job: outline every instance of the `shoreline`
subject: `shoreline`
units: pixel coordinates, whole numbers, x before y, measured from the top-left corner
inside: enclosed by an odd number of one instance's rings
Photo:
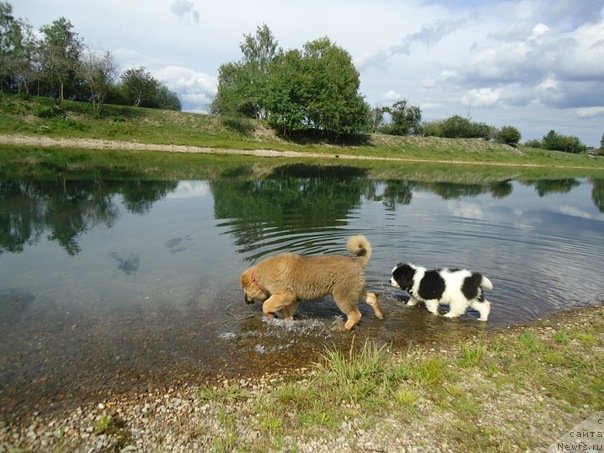
[[[590,166],[525,163],[494,162],[478,161],[468,161],[452,159],[430,159],[395,157],[354,155],[342,153],[325,153],[290,151],[279,151],[268,149],[255,149],[251,150],[168,144],[154,144],[101,139],[67,138],[53,138],[45,136],[11,135],[0,134],[0,145],[31,146],[37,146],[45,148],[83,148],[89,150],[110,150],[159,152],[247,156],[271,158],[296,158],[329,159],[394,162],[405,163],[426,163],[452,165],[469,165],[489,167],[521,168],[534,169],[544,168],[578,170],[594,170]]]
[[[132,448],[125,451],[188,451],[217,449],[217,439],[221,439],[235,450],[262,451],[266,445],[273,445],[275,433],[270,429],[264,430],[262,420],[255,420],[256,407],[289,385],[312,383],[317,370],[313,367],[293,370],[244,379],[219,377],[209,380],[206,387],[183,382],[162,389],[118,395],[67,409],[51,415],[34,414],[17,424],[9,424],[5,419],[0,422],[0,451],[45,451],[52,448],[62,451],[98,451],[110,449]],[[554,441],[579,422],[602,408],[587,404],[574,405],[561,399],[543,387],[535,392],[532,383],[522,383],[517,387],[497,384],[498,372],[490,377],[485,369],[467,370],[459,365],[459,356],[468,345],[484,345],[489,350],[528,334],[546,344],[555,344],[562,331],[595,329],[596,334],[584,342],[578,341],[576,352],[598,360],[603,357],[604,335],[604,301],[600,300],[600,305],[563,311],[520,325],[457,340],[454,345],[428,344],[410,351],[395,351],[390,354],[394,361],[415,355],[431,360],[442,360],[465,376],[460,388],[466,389],[460,395],[447,393],[447,397],[463,399],[475,392],[484,392],[486,399],[478,398],[476,403],[481,405],[479,420],[485,425],[504,423],[502,436],[511,442],[502,450],[507,451],[523,446],[518,436],[534,436],[534,441],[545,449],[547,440]],[[318,428],[312,431],[285,430],[282,441],[284,449],[294,448],[300,451],[354,451],[363,450],[382,451],[391,450],[404,451],[431,448],[435,451],[451,451],[459,441],[446,426],[452,422],[447,414],[452,409],[435,399],[431,391],[418,391],[413,411],[401,410],[396,406],[377,410],[378,416],[367,417],[365,412],[374,410],[361,405],[350,410],[358,416],[347,419],[337,430]],[[431,429],[442,424],[444,433],[438,434]],[[202,398],[202,389],[210,392],[211,397]],[[474,408],[465,408],[473,415]]]

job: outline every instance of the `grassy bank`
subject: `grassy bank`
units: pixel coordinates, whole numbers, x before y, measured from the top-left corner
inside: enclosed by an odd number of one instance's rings
[[[417,347],[395,355],[385,347],[378,348],[370,344],[352,345],[348,351],[328,350],[310,373],[279,384],[262,393],[251,392],[239,386],[203,388],[199,392],[200,405],[208,405],[225,420],[224,429],[212,444],[221,451],[249,449],[239,436],[242,425],[256,430],[263,443],[255,444],[261,449],[292,450],[302,438],[305,445],[331,445],[335,448],[353,441],[356,449],[368,448],[372,451],[389,451],[411,446],[439,451],[449,448],[455,451],[507,451],[545,448],[581,419],[604,409],[604,377],[601,372],[604,361],[604,310],[600,308],[539,322],[534,326],[463,340],[452,346],[438,346],[438,350]]]
[[[293,164],[330,166],[334,167],[351,166],[363,169],[367,177],[373,179],[406,179],[420,181],[445,181],[465,183],[485,183],[510,179],[521,180],[576,178],[583,177],[604,178],[604,168],[582,168],[559,166],[531,166],[466,164],[423,161],[396,162],[380,160],[309,159],[304,157],[288,158],[263,158],[241,155],[178,153],[123,150],[115,149],[101,151],[88,149],[52,148],[36,146],[0,145],[0,178],[9,179],[36,178],[40,179],[69,178],[155,179],[164,180],[214,179],[226,176],[232,177],[255,178],[268,176],[276,172],[278,168]]]
[[[101,401],[49,418],[35,418],[17,426],[5,426],[0,431],[0,451],[4,447],[9,451],[126,451],[176,451],[255,452],[274,451],[311,452],[402,451],[543,451],[583,420],[604,409],[604,377],[601,372],[604,361],[604,306],[561,313],[525,326],[460,338],[452,343],[411,346],[407,351],[396,351],[386,346],[378,347],[371,343],[357,344],[352,333],[349,349],[339,350],[329,346],[312,367],[283,375],[268,375],[252,381],[225,380],[199,387],[173,387],[166,392],[129,395]]]
[[[207,115],[105,105],[101,115],[92,112],[90,104],[65,101],[60,112],[54,112],[51,99],[41,98],[22,99],[16,96],[2,95],[0,102],[0,135],[21,135],[33,137],[110,140],[122,143],[143,143],[161,145],[178,145],[210,148],[216,150],[267,150],[312,153],[315,160],[323,156],[322,163],[333,164],[341,156],[382,159],[387,158],[402,159],[396,162],[384,161],[346,160],[346,164],[361,166],[384,177],[407,177],[411,171],[410,166],[419,167],[450,167],[452,161],[457,162],[452,173],[459,169],[469,172],[477,169],[463,170],[464,165],[483,164],[480,169],[504,179],[522,172],[542,173],[545,177],[558,177],[564,168],[584,177],[604,172],[604,159],[521,147],[517,149],[476,139],[446,139],[431,137],[398,137],[375,134],[361,138],[353,143],[337,144],[306,140],[290,141],[278,136],[262,122],[244,119],[224,118]],[[76,168],[86,166],[84,161],[121,159],[119,166],[123,168],[125,159],[118,153],[107,155],[79,150],[65,151],[65,156],[55,157],[48,152],[42,160],[40,150],[5,145],[0,148],[0,164],[23,168],[28,161],[51,167],[57,165],[63,172],[60,161],[77,162]],[[135,166],[144,167],[136,172],[161,177],[162,167],[168,165],[167,175],[172,174],[178,166],[183,167],[182,174],[186,175],[191,164],[201,166],[207,161],[173,153],[168,157],[141,153],[135,156]],[[7,149],[19,150],[22,163],[15,154],[7,155]],[[537,165],[539,169],[527,168],[526,165]],[[518,171],[506,168],[517,165]]]

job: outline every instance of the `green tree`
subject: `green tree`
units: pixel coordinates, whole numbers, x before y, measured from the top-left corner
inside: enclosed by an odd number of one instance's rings
[[[91,101],[96,111],[99,112],[109,92],[117,77],[117,67],[109,51],[98,54],[88,50],[87,55],[82,62],[80,66],[80,73],[89,88]]]
[[[74,81],[79,64],[83,44],[77,34],[72,31],[73,25],[66,19],[62,17],[54,21],[51,25],[42,27],[41,31],[44,37],[41,46],[41,62],[43,71],[55,94],[56,99],[59,104],[64,98],[64,92],[66,84]]]
[[[175,93],[170,90],[164,85],[160,83],[155,95],[155,104],[156,108],[167,110],[181,111],[181,103],[178,97]]]
[[[517,146],[521,138],[521,134],[515,127],[511,126],[503,126],[497,134],[497,142],[502,143],[515,147]]]
[[[543,144],[540,140],[532,139],[534,140],[530,140],[524,143],[524,146],[529,147],[536,148],[540,149],[543,148]]]
[[[125,100],[130,105],[137,106],[149,106],[153,101],[159,86],[159,82],[143,67],[127,69],[121,76],[121,90]]]
[[[429,135],[450,138],[477,138],[490,139],[495,137],[495,128],[484,123],[477,123],[469,120],[458,115],[456,115],[444,120],[426,124],[423,129],[424,135]]]
[[[20,20],[14,18],[11,4],[7,2],[0,2],[0,92],[6,88],[7,90],[28,93],[28,82],[34,78],[35,74],[34,67],[35,51],[36,43],[30,26]]]
[[[421,131],[421,111],[419,107],[409,105],[405,99],[397,102],[390,107],[383,110],[391,115],[391,124],[384,128],[385,133],[393,135],[418,135]]]
[[[261,119],[266,118],[267,114],[265,104],[268,80],[272,65],[279,53],[278,44],[267,25],[258,28],[255,35],[244,35],[244,41],[239,45],[243,56],[241,61],[223,64],[219,69],[218,86],[217,94],[212,104],[211,111],[216,114],[229,115],[241,115]]]
[[[352,62],[350,55],[344,50],[332,44],[328,38],[323,38],[306,43],[302,51],[294,50],[281,55],[275,62],[271,71],[267,102],[270,123],[287,134],[296,131],[312,132],[322,135],[350,135],[365,132],[369,129],[369,107],[358,91],[360,84],[359,74]]]
[[[542,142],[545,149],[554,150],[572,153],[578,153],[585,152],[587,148],[580,141],[577,137],[571,136],[566,136],[559,134],[554,130],[550,130],[543,138]]]
[[[119,90],[122,98],[126,104],[138,107],[156,108],[172,110],[181,110],[181,104],[176,94],[168,89],[166,85],[156,79],[143,67],[127,69],[122,75]]]
[[[377,132],[382,126],[384,122],[384,108],[376,106],[370,110],[369,115],[370,128],[372,132]]]
[[[270,67],[279,52],[278,42],[274,37],[268,26],[264,25],[261,27],[257,27],[256,35],[244,35],[244,42],[239,45],[244,57],[242,61],[245,64],[253,65],[255,69],[266,77],[270,71]]]
[[[469,119],[456,115],[447,119],[443,123],[443,136],[449,138],[468,138],[474,136],[472,125]]]
[[[302,53],[295,49],[279,55],[272,68],[268,84],[270,88],[267,92],[266,104],[269,111],[269,123],[283,134],[287,134],[303,130],[307,127],[308,119],[307,106],[310,98],[308,76],[305,70]]]

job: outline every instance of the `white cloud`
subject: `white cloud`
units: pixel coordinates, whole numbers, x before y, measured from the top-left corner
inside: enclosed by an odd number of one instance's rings
[[[390,64],[389,61],[391,57],[384,51],[364,51],[363,54],[353,60],[354,63],[358,70],[362,71],[365,69],[373,67],[379,67],[383,68]]]
[[[431,110],[436,110],[441,109],[445,107],[445,105],[440,103],[425,103],[421,104],[420,108],[422,111]]]
[[[463,103],[470,105],[474,107],[488,107],[493,105],[497,103],[501,100],[502,94],[501,96],[502,90],[498,88],[481,88],[477,89],[473,89],[469,90],[467,94],[463,98]]]
[[[399,101],[403,99],[403,98],[400,93],[397,92],[393,90],[388,91],[382,95],[382,100],[387,103],[394,103]]]
[[[217,79],[210,75],[194,71],[192,69],[176,66],[168,66],[154,72],[154,76],[165,83],[171,91],[176,92],[179,96],[183,105],[183,110],[201,112],[207,112],[210,104],[216,93],[217,87]]]
[[[589,118],[599,116],[604,116],[604,106],[599,106],[601,107],[590,107],[580,108],[576,109],[576,113],[579,118]]]

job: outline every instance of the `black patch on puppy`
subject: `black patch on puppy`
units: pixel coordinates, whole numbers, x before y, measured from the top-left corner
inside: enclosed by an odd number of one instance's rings
[[[482,280],[482,275],[479,273],[474,273],[470,276],[465,278],[461,289],[463,294],[467,300],[471,300],[475,298],[480,294],[479,301],[483,302],[483,296],[480,287]]]
[[[438,270],[430,270],[425,273],[419,285],[418,294],[421,298],[425,300],[440,299],[445,289],[445,281],[440,275]]]

